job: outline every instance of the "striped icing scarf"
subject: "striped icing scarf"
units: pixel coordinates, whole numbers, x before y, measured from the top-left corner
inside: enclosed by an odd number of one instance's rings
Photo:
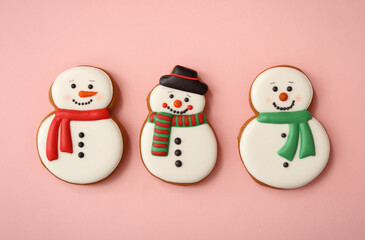
[[[154,131],[152,146],[152,155],[159,156],[167,156],[168,154],[170,138],[171,130],[171,126],[178,127],[192,127],[201,125],[207,123],[206,117],[202,112],[197,114],[187,115],[175,115],[163,112],[151,112],[148,118],[148,122],[155,124]]]
[[[310,156],[315,156],[315,147],[312,132],[308,123],[308,121],[312,119],[310,112],[306,110],[300,110],[302,111],[288,112],[264,112],[259,114],[257,121],[262,123],[283,124],[289,124],[289,132],[287,140],[281,149],[279,149],[277,153],[281,156],[290,161],[292,161],[294,157],[297,150],[299,138],[300,136],[300,143],[299,158],[301,159]]]

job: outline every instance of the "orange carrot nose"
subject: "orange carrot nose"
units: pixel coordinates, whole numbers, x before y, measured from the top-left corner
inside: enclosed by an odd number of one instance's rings
[[[279,98],[281,101],[285,101],[289,98],[288,97],[287,93],[283,92],[281,93],[280,93]]]
[[[180,100],[175,100],[173,103],[174,107],[178,108],[181,107],[182,103]]]
[[[97,94],[97,92],[91,91],[79,91],[79,96],[83,98],[90,97],[91,97]]]

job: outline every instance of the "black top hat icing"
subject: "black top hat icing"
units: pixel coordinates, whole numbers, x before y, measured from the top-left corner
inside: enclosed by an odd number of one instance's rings
[[[169,75],[165,75],[160,78],[160,84],[164,86],[193,93],[203,95],[207,92],[208,88],[208,86],[204,83],[200,81],[199,80],[197,75],[198,75],[196,71],[179,65],[176,65],[172,71]]]

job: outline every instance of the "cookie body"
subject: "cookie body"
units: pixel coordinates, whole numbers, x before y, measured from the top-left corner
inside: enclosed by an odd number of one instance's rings
[[[148,98],[148,106],[150,110],[149,114],[141,132],[140,145],[142,161],[149,172],[156,177],[166,182],[178,184],[189,184],[196,183],[206,178],[213,169],[215,165],[217,157],[217,142],[213,131],[203,111],[205,106],[205,99],[204,95],[208,89],[207,85],[199,81],[195,71],[181,66],[176,66],[171,74],[161,77],[160,84],[153,89]]]
[[[299,153],[297,152],[293,160],[289,161],[276,153],[286,142],[289,131],[289,126],[285,124],[280,125],[261,123],[254,119],[247,125],[242,135],[240,143],[240,152],[246,168],[251,175],[259,181],[271,186],[279,188],[296,188],[305,185],[314,179],[320,174],[327,164],[329,153],[329,143],[327,134],[323,127],[315,118],[307,122],[312,130],[314,141],[316,145],[316,156],[310,156],[303,159],[299,159]]]
[[[39,130],[38,137],[38,147],[41,160],[45,167],[52,173],[59,178],[71,183],[84,184],[91,183],[99,181],[110,175],[118,165],[121,159],[123,152],[123,140],[122,135],[118,126],[112,119],[107,119],[92,121],[73,121],[70,123],[73,149],[73,153],[59,152],[58,160],[48,161],[46,154],[46,146],[49,127],[55,115],[52,115],[43,122]]]
[[[328,162],[330,151],[330,145],[328,136],[324,128],[318,120],[313,117],[307,109],[312,101],[313,91],[310,81],[303,72],[295,68],[287,66],[280,66],[266,70],[255,79],[251,89],[251,102],[254,109],[257,113],[255,118],[245,124],[242,133],[239,137],[239,148],[242,160],[249,174],[259,182],[272,187],[285,189],[296,188],[306,185],[320,175]]]
[[[143,129],[141,137],[141,153],[144,164],[151,174],[168,182],[181,183],[192,183],[197,182],[205,178],[212,170],[214,168],[217,156],[217,145],[215,137],[211,127],[207,124],[190,128],[184,128],[172,127],[171,130],[170,145],[168,155],[162,158],[161,156],[152,155],[151,150],[155,126],[151,123],[147,122]]]
[[[115,97],[115,91],[110,77],[102,70],[94,67],[84,66],[69,69],[60,74],[56,79],[51,88],[50,95],[51,102],[56,108],[55,112],[43,120],[37,134],[37,146],[40,159],[44,166],[54,175],[64,181],[77,184],[88,184],[97,182],[105,178],[111,174],[118,165],[122,158],[124,145],[120,124],[116,119],[111,117],[108,106],[112,103]]]

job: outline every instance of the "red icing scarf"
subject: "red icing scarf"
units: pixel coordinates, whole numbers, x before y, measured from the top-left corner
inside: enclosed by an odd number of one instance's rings
[[[71,110],[61,109],[57,109],[55,116],[51,123],[48,133],[46,147],[46,155],[49,161],[52,161],[58,159],[58,137],[59,127],[61,127],[60,132],[60,151],[62,152],[73,153],[71,133],[70,126],[70,121],[90,121],[106,119],[111,118],[106,107],[102,109],[83,111]]]

